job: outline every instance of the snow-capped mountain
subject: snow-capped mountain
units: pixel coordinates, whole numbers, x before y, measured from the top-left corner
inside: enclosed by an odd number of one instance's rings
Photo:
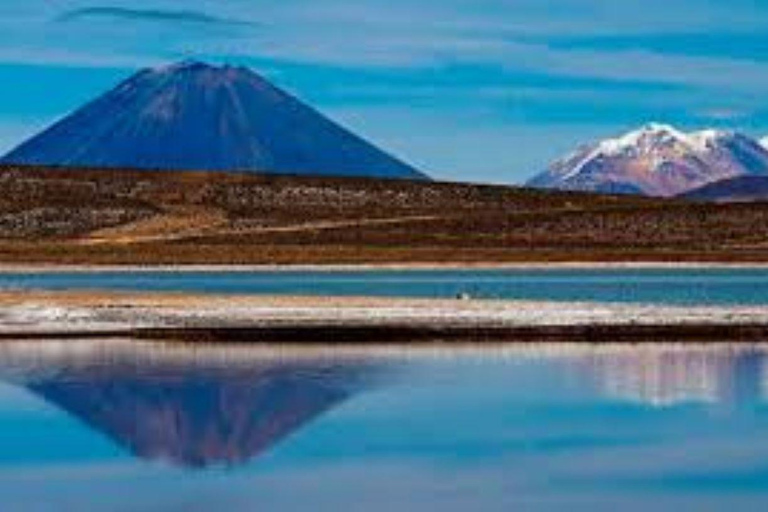
[[[188,61],[170,66],[141,71],[112,90],[23,144],[1,159],[1,163],[98,167],[115,167],[165,169],[234,170],[305,175],[361,176],[383,178],[428,179],[423,174],[351,133],[245,67],[213,66],[198,62]]]
[[[577,151],[556,162],[545,172],[535,177],[527,184],[534,187],[614,193],[625,193],[658,196],[674,196],[710,183],[737,176],[768,175],[768,150],[757,141],[737,132],[710,130],[688,133],[680,131],[669,125],[650,124],[619,137],[580,147]]]

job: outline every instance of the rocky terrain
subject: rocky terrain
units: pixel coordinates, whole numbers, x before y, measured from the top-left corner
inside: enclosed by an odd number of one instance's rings
[[[419,263],[442,264],[573,261],[768,261],[768,205],[734,204],[722,205],[674,200],[523,189],[511,187],[346,178],[318,178],[194,172],[164,172],[0,166],[0,263],[104,264],[300,264]]]

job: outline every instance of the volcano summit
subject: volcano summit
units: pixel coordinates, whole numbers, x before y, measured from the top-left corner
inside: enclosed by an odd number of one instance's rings
[[[108,92],[21,145],[2,158],[0,163],[16,164],[178,170],[252,171],[257,173],[331,176],[352,176],[380,178],[425,180],[426,176],[348,131],[244,67],[218,66],[189,61],[166,67],[141,71]]]

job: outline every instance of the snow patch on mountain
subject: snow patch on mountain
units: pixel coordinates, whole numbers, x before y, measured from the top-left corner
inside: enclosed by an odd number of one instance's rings
[[[711,129],[707,129],[698,132],[694,132],[686,136],[687,141],[695,151],[702,152],[708,151],[714,148],[718,143],[730,137],[737,135],[733,132]]]
[[[603,141],[598,144],[598,148],[601,153],[610,156],[619,155],[634,151],[648,151],[652,149],[655,144],[660,144],[676,142],[685,140],[687,136],[673,127],[668,125],[652,123],[637,130],[628,133],[620,137]]]

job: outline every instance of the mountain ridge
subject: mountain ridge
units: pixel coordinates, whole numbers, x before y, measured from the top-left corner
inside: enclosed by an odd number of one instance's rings
[[[768,200],[768,176],[741,176],[733,178],[727,179],[708,184],[681,195],[680,198],[691,200],[725,203],[734,203],[739,202],[743,203],[754,202],[759,202]]]
[[[536,176],[527,183],[533,187],[608,193],[621,193],[668,197],[675,196],[719,180],[744,175],[768,175],[768,150],[757,141],[739,132],[710,129],[686,133],[666,124],[651,123],[617,137],[583,145],[567,156],[554,162],[547,171]]]

